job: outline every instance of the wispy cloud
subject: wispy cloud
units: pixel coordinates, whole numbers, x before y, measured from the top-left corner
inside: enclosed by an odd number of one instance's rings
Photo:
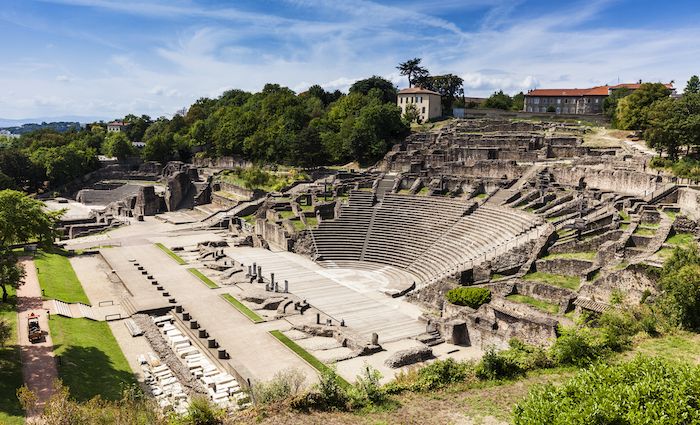
[[[9,24],[0,34],[11,40],[11,25],[37,36],[41,50],[51,43],[50,57],[26,48],[21,54],[9,53],[9,45],[0,46],[5,59],[0,65],[0,87],[11,87],[14,93],[0,92],[0,117],[67,114],[120,116],[128,113],[169,114],[203,96],[216,96],[229,87],[258,91],[266,82],[276,82],[300,92],[317,83],[330,90],[345,90],[357,79],[377,74],[405,87],[406,81],[395,69],[396,63],[411,57],[422,57],[433,74],[454,73],[464,77],[467,94],[479,97],[500,89],[513,93],[538,86],[584,86],[624,80],[685,80],[698,64],[692,59],[700,55],[700,29],[696,26],[673,26],[644,29],[620,26],[601,27],[599,21],[616,2],[603,0],[566,2],[552,7],[545,12],[531,13],[527,0],[462,0],[387,2],[364,0],[283,0],[273,3],[240,3],[212,6],[197,0],[43,0],[48,7],[60,9],[86,23],[77,30],[50,23],[61,21],[53,16],[36,16],[21,7],[0,12],[0,19]],[[104,47],[87,51],[87,45]]]

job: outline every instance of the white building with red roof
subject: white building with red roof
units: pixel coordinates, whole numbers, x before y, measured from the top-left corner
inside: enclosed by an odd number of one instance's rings
[[[536,89],[528,91],[525,95],[524,112],[553,112],[559,114],[599,114],[604,112],[603,104],[605,99],[612,94],[613,91],[620,89],[636,90],[641,86],[641,82],[632,84],[620,84],[612,86],[607,85],[581,89],[576,88],[570,89]],[[673,93],[675,90],[672,84],[665,84]]]
[[[107,124],[107,131],[110,132],[120,132],[124,130],[128,125],[129,124],[121,121],[114,121]]]
[[[414,105],[419,115],[421,122],[425,122],[431,119],[442,117],[441,95],[439,93],[419,87],[409,87],[399,91],[397,97],[397,105],[401,108],[402,116],[411,105]]]

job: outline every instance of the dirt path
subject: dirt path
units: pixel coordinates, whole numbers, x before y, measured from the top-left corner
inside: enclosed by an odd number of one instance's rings
[[[49,331],[48,318],[44,306],[35,266],[33,260],[25,258],[19,261],[27,273],[23,283],[17,290],[18,303],[19,329],[22,369],[24,381],[30,389],[37,395],[38,401],[37,408],[27,416],[29,420],[38,414],[53,392],[53,382],[58,376],[53,351],[53,345]],[[45,340],[35,343],[28,342],[27,318],[32,311],[39,316],[40,325],[45,335]]]

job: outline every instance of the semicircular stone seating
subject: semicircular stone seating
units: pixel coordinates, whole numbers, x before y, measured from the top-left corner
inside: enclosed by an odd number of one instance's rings
[[[437,197],[391,194],[385,194],[382,202],[374,206],[374,194],[364,191],[351,191],[348,205],[343,206],[337,219],[324,221],[313,233],[320,265],[340,268],[344,264],[363,262],[388,265],[403,269],[416,277],[418,287],[469,268],[523,234],[529,232],[542,221],[536,217],[525,212],[504,207],[483,206],[473,209],[474,205],[460,200]]]

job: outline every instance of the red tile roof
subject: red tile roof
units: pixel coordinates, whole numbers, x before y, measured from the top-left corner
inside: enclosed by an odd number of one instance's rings
[[[528,96],[537,96],[541,97],[556,96],[560,97],[569,96],[606,96],[609,94],[609,90],[624,88],[635,90],[639,88],[642,84],[637,83],[633,84],[620,84],[613,86],[609,86],[607,85],[581,89],[576,88],[572,89],[536,89],[532,90],[527,93]],[[673,89],[673,85],[669,83],[664,85],[670,89]]]
[[[439,93],[419,87],[412,87],[408,88],[405,88],[399,91],[398,94],[427,94],[440,95]]]
[[[108,123],[108,126],[127,126],[128,124],[121,121],[115,121]]]

